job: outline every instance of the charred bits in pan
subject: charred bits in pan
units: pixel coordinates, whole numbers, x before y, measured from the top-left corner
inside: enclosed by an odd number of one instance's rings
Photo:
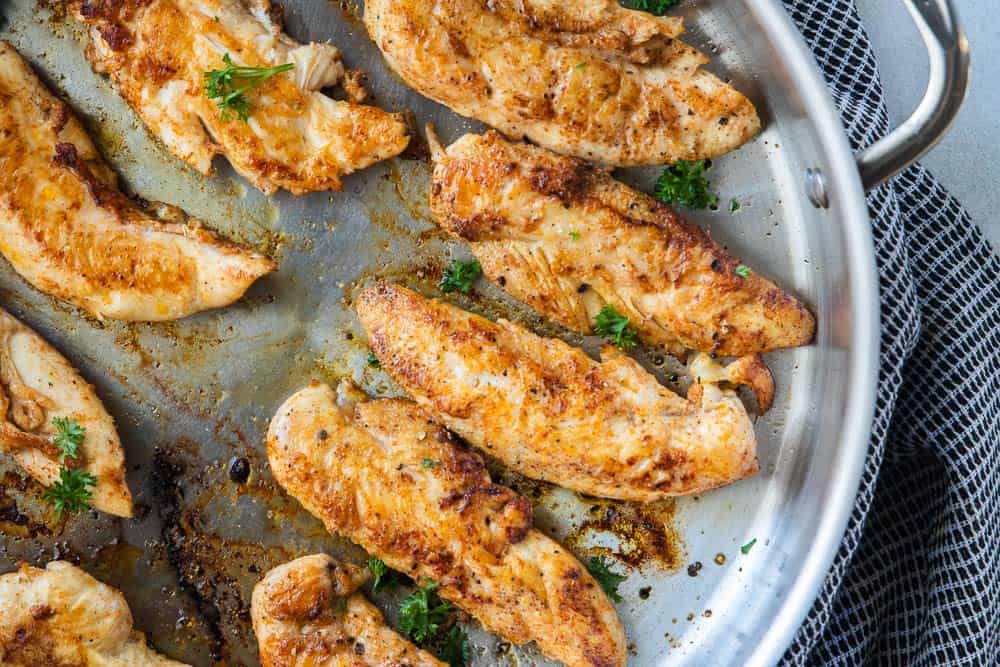
[[[589,510],[582,523],[568,534],[565,540],[566,545],[578,553],[596,550],[607,554],[632,567],[640,567],[650,563],[670,570],[678,568],[682,562],[682,545],[678,531],[674,528],[675,503],[672,499],[645,504],[603,500],[588,498]],[[594,538],[601,533],[612,536],[618,542],[617,547],[593,546]]]

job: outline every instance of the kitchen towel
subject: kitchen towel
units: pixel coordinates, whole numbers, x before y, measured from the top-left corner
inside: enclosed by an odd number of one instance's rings
[[[992,665],[1000,655],[1000,260],[965,211],[924,168],[915,166],[868,195],[881,293],[881,362],[874,427],[859,493],[840,551],[815,603],[782,663],[790,665]],[[877,64],[853,0],[784,0],[785,6],[810,46],[823,72],[854,148],[861,149],[887,133],[889,126]]]

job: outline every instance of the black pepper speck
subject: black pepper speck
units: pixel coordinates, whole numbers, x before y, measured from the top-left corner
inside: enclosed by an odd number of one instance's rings
[[[245,457],[238,457],[230,460],[229,473],[229,477],[231,481],[237,484],[245,484],[249,478],[251,470],[250,462]]]

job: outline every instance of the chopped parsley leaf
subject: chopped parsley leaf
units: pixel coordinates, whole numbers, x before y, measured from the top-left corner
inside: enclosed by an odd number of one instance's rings
[[[425,579],[414,592],[402,601],[400,605],[400,630],[418,644],[423,644],[433,638],[441,626],[447,619],[452,610],[452,606],[438,597],[436,593],[439,584],[429,579]]]
[[[747,555],[753,547],[757,541],[757,538],[753,538],[747,543],[740,547],[740,550],[743,555]]]
[[[630,0],[629,5],[632,9],[649,12],[655,15],[662,15],[674,7],[679,4],[679,0]]]
[[[376,369],[381,369],[382,367],[381,362],[373,351],[369,351],[367,357],[367,364],[372,367]]]
[[[225,122],[232,120],[234,114],[240,120],[247,122],[250,108],[245,93],[258,86],[266,80],[278,74],[294,69],[294,63],[287,63],[273,67],[252,67],[235,65],[227,52],[223,57],[224,68],[203,72],[205,93],[220,109],[220,117]]]
[[[372,594],[376,594],[379,590],[383,590],[392,587],[398,582],[394,572],[388,568],[386,564],[380,559],[371,556],[366,564],[373,577]]]
[[[578,241],[580,239],[581,235],[579,231],[573,230],[575,231],[570,231],[569,234],[570,238],[574,241]]]
[[[620,314],[611,304],[604,306],[595,318],[594,332],[604,337],[614,344],[623,349],[629,349],[636,346],[638,342],[638,333],[625,316]]]
[[[429,458],[423,458],[421,462],[421,467],[424,469],[429,469],[437,467],[439,464],[439,462]]]
[[[718,197],[709,191],[709,182],[704,176],[706,165],[704,160],[691,162],[682,160],[665,169],[657,181],[655,188],[655,196],[663,202],[695,209],[703,209],[718,205]]]
[[[60,479],[48,488],[43,497],[52,502],[60,519],[66,513],[75,513],[84,511],[90,508],[90,502],[92,495],[90,488],[96,485],[98,479],[93,475],[78,469],[60,468],[59,473]]]
[[[465,667],[472,659],[472,651],[467,634],[459,625],[453,625],[444,636],[440,648],[437,652],[437,656],[451,667]]]
[[[592,556],[587,563],[587,569],[611,600],[615,602],[622,602],[623,598],[619,594],[617,590],[620,583],[628,577],[618,574],[611,570],[607,561],[604,556]]]
[[[440,289],[445,292],[459,291],[467,295],[471,289],[473,284],[482,274],[481,266],[477,260],[466,262],[458,260],[454,260],[445,270],[439,285]]]
[[[67,457],[73,459],[77,458],[79,454],[79,447],[82,444],[86,434],[86,429],[80,426],[75,419],[63,417],[56,417],[51,421],[57,431],[52,443],[61,450],[60,462],[64,462]]]
[[[744,264],[740,264],[735,268],[734,273],[738,276],[742,278],[746,278],[750,276],[751,270],[748,266]]]
[[[739,202],[735,199],[731,199],[730,206],[730,212],[735,213],[740,210],[741,206]]]

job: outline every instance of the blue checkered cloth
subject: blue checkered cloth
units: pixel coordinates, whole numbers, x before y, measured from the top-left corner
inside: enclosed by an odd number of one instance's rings
[[[881,365],[875,423],[860,490],[841,548],[815,604],[783,660],[783,664],[991,665],[1000,657],[1000,261],[964,209],[920,166],[910,169],[868,195],[881,290]],[[861,149],[888,132],[888,119],[876,63],[853,0],[783,0],[786,7],[811,48],[825,76],[854,149]]]

